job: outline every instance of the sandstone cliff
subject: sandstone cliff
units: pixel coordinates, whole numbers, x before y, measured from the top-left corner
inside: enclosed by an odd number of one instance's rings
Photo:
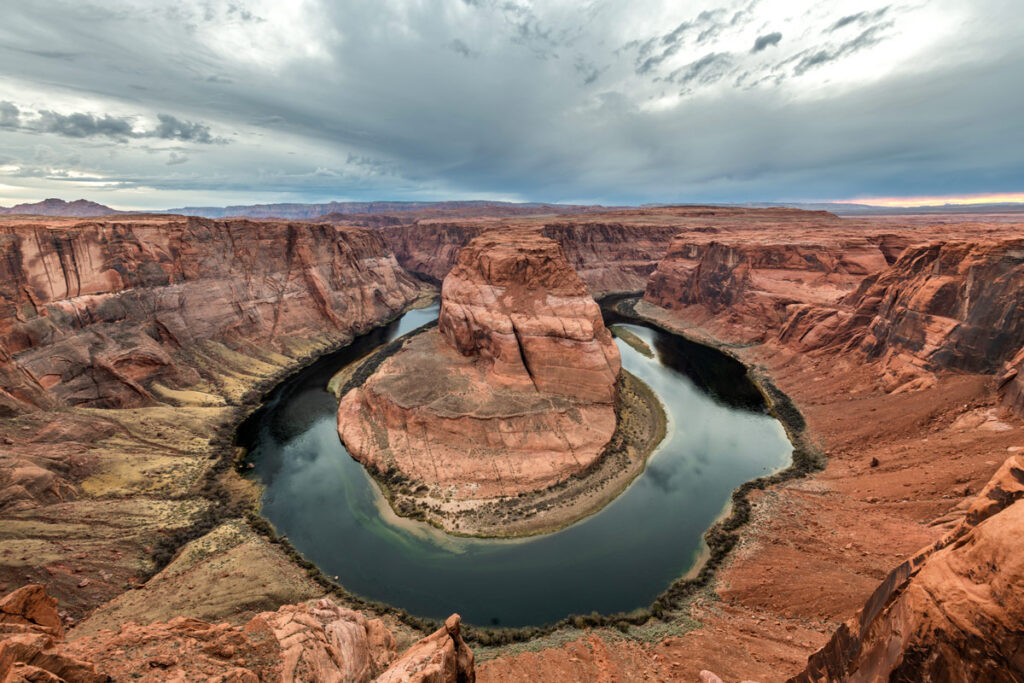
[[[353,456],[381,473],[394,469],[417,482],[427,483],[439,495],[450,489],[459,498],[510,496],[547,487],[591,466],[614,433],[616,388],[620,365],[617,347],[603,324],[599,308],[567,262],[557,243],[530,233],[490,233],[473,240],[460,254],[457,265],[444,280],[439,328],[414,337],[397,354],[385,361],[366,383],[345,395],[339,409],[339,434]]]
[[[642,291],[648,277],[665,253],[670,240],[682,227],[676,223],[626,222],[612,220],[581,220],[547,222],[539,221],[521,221],[512,225],[515,229],[534,232],[557,241],[561,246],[569,262],[594,296]],[[459,251],[475,237],[492,230],[507,230],[510,226],[493,221],[424,222],[413,225],[386,228],[382,231],[402,266],[428,280],[440,283],[456,263]]]
[[[680,313],[730,341],[766,343],[798,351],[856,349],[882,370],[880,381],[887,390],[925,387],[934,372],[949,370],[992,375],[1012,360],[1024,335],[1024,309],[1018,306],[1016,293],[1024,286],[1024,242],[1018,239],[935,242],[906,246],[914,235],[869,234],[853,238],[824,231],[813,240],[794,241],[757,233],[696,236],[684,233],[676,237],[665,258],[651,277],[644,297],[648,302]],[[1005,368],[1008,401],[1016,401],[1013,367]]]
[[[857,287],[864,277],[884,270],[887,266],[885,255],[878,246],[865,238],[822,236],[797,241],[766,235],[701,235],[681,234],[674,239],[665,258],[651,277],[645,293],[645,300],[670,310],[694,309],[688,315],[711,320],[728,329],[730,339],[748,342],[763,342],[776,336],[789,318],[804,305],[833,312],[837,304]]]
[[[929,243],[908,248],[890,268],[863,283],[855,296],[851,297],[852,314],[847,323],[836,330],[836,340],[857,345],[868,359],[879,361],[885,372],[883,380],[888,388],[896,388],[929,372],[948,370],[987,374],[994,373],[1019,350],[1024,334],[1024,307],[1019,306],[1019,293],[1024,290],[1024,239],[1013,239],[990,242],[963,241]]]
[[[0,490],[5,523],[0,530],[0,584],[8,590],[25,583],[44,583],[75,619],[120,595],[164,566],[183,543],[202,537],[227,560],[245,566],[250,575],[216,579],[193,554],[186,571],[135,606],[137,615],[174,605],[181,614],[219,618],[239,600],[263,608],[312,597],[317,589],[279,550],[239,520],[258,494],[231,470],[233,427],[264,390],[303,363],[352,339],[353,335],[391,319],[419,295],[419,286],[399,267],[381,237],[370,230],[333,226],[136,216],[85,222],[68,219],[11,218],[0,223]],[[202,578],[181,581],[194,568]]]
[[[1024,678],[1020,635],[1024,632],[1024,598],[1019,587],[1024,584],[1024,560],[1016,544],[1024,525],[1024,457],[1014,456],[1007,460],[971,505],[964,521],[944,538],[897,567],[886,578],[857,615],[841,627],[824,648],[810,657],[806,670],[791,680],[795,683],[826,681],[864,682],[882,680],[908,681],[945,680],[1008,682]]]
[[[997,384],[1006,405],[1019,416],[1024,417],[1024,346],[1004,366],[1003,370],[997,377]]]
[[[0,228],[0,407],[11,411],[26,403],[39,407],[73,406],[118,407],[156,404],[161,391],[209,385],[213,380],[189,354],[208,349],[213,342],[235,349],[258,346],[287,355],[290,339],[317,336],[341,341],[397,312],[417,294],[417,287],[398,266],[382,239],[372,231],[351,228],[171,218],[66,225],[21,225]]]
[[[672,237],[680,231],[680,225],[672,225],[612,222],[578,221],[561,223],[550,223],[544,226],[542,234],[560,243],[570,263],[596,298],[608,295],[643,291],[650,275],[666,253]]]
[[[473,655],[460,636],[460,616],[452,615],[438,631],[414,644],[404,653],[397,655],[395,637],[380,619],[366,619],[361,613],[342,608],[327,598],[259,614],[242,626],[208,623],[195,618],[180,618],[149,624],[126,623],[116,631],[106,630],[66,641],[55,601],[38,585],[27,585],[0,600],[0,680],[11,683],[34,681],[85,683],[126,680],[161,681],[216,681],[222,683],[247,683],[256,681],[366,683],[372,680],[393,682],[470,683],[475,680]]]

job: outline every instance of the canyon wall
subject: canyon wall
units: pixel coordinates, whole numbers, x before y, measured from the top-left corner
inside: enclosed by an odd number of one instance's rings
[[[659,263],[646,288],[645,300],[669,310],[688,311],[690,315],[728,327],[730,340],[761,343],[775,336],[790,316],[802,306],[832,310],[868,276],[883,271],[887,266],[885,254],[877,245],[864,238],[836,238],[825,235],[797,240],[780,239],[770,235],[704,235],[682,234],[674,239],[665,258]]]
[[[558,242],[572,266],[597,299],[604,295],[644,291],[648,278],[665,254],[673,236],[679,232],[680,227],[675,225],[652,225],[604,222],[566,222],[545,224],[542,234]]]
[[[594,296],[642,291],[648,277],[667,250],[669,241],[680,229],[679,225],[650,223],[628,223],[609,221],[520,222],[511,224],[489,221],[467,222],[423,222],[408,226],[383,228],[382,232],[404,268],[430,281],[440,283],[455,265],[460,250],[476,236],[492,230],[514,229],[535,232],[552,239],[560,244],[569,262]]]
[[[885,372],[883,380],[888,388],[896,388],[927,373],[948,370],[985,374],[993,374],[1018,351],[1024,338],[1024,307],[1020,307],[1020,292],[1024,290],[1024,238],[988,242],[961,241],[928,243],[907,248],[892,267],[865,281],[850,301],[853,316],[836,333],[838,340],[856,343],[868,359],[879,361]]]
[[[52,225],[28,224],[0,227],[0,408],[74,406],[109,407],[152,405],[160,401],[160,392],[209,385],[212,379],[190,353],[210,349],[211,342],[235,349],[262,347],[267,351],[295,354],[305,337],[329,337],[338,343],[400,311],[418,293],[418,287],[399,266],[379,235],[370,230],[322,225],[297,225],[173,218]]]
[[[147,584],[146,599],[135,604],[131,615],[223,617],[243,603],[264,609],[315,596],[320,589],[276,547],[241,521],[259,494],[231,468],[233,426],[258,403],[261,393],[304,363],[395,317],[421,294],[419,285],[400,267],[378,233],[361,228],[146,216],[82,222],[71,219],[12,218],[0,224],[0,505],[6,522],[0,529],[0,586],[9,590],[25,583],[45,583],[75,620],[114,598],[143,595],[125,587]],[[149,578],[173,559],[181,544],[199,539],[222,562],[245,567],[244,575],[207,576],[206,555],[193,553],[167,582]]]
[[[878,234],[837,238],[826,233],[816,239],[793,241],[755,234],[677,236],[648,283],[644,300],[687,317],[733,343],[765,343],[798,351],[855,349],[881,368],[879,381],[886,390],[924,387],[939,370],[992,374],[1002,369],[1007,401],[1016,406],[1020,401],[1014,358],[1024,337],[1024,311],[1016,301],[1024,283],[1024,241],[1017,239],[912,243],[915,234],[894,235]]]

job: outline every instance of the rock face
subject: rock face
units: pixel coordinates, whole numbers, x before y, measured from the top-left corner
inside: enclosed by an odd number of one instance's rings
[[[1019,416],[1024,417],[1024,346],[1005,366],[997,378],[997,384],[1005,404]]]
[[[648,278],[665,255],[672,239],[681,230],[678,225],[653,225],[590,221],[582,222],[550,223],[544,226],[542,234],[560,243],[570,263],[595,297],[616,294],[641,292],[645,289]]]
[[[741,235],[700,235],[682,234],[674,239],[665,258],[651,277],[645,293],[645,300],[671,310],[699,307],[703,314],[731,327],[731,338],[741,338],[745,341],[764,341],[772,337],[802,305],[833,312],[835,305],[852,292],[866,276],[883,271],[887,266],[885,255],[877,245],[864,238],[820,238],[796,241]]]
[[[402,267],[429,281],[440,284],[457,262],[459,252],[470,240],[488,230],[489,226],[455,222],[425,222],[420,224],[385,228],[381,231]]]
[[[458,263],[444,281],[438,330],[464,356],[478,358],[489,364],[489,376],[497,385],[523,391],[534,389],[540,393],[566,396],[597,403],[614,403],[615,383],[621,366],[618,350],[603,323],[599,309],[555,242],[530,235],[496,235],[477,238],[461,251]]]
[[[154,217],[131,222],[78,223],[65,226],[30,224],[0,228],[0,410],[56,406],[123,407],[155,404],[154,383],[171,390],[203,385],[205,378],[190,354],[217,341],[235,349],[256,345],[287,353],[290,339],[302,344],[302,336],[331,336],[339,342],[397,312],[418,294],[418,286],[401,270],[379,236],[370,230],[321,225],[298,225]]]
[[[393,468],[418,482],[453,490],[458,498],[506,496],[545,488],[592,465],[615,430],[616,384],[620,369],[618,350],[602,321],[600,311],[554,241],[531,234],[493,233],[477,238],[461,251],[458,264],[444,280],[439,327],[411,339],[397,354],[385,361],[365,384],[344,396],[339,409],[339,434],[354,458],[383,473]]]
[[[259,614],[242,627],[181,617],[147,625],[128,623],[116,631],[106,630],[65,643],[54,600],[46,595],[42,586],[30,584],[0,600],[3,611],[0,630],[0,680],[87,683],[137,679],[146,681],[191,680],[243,683],[274,680],[289,683],[335,682],[340,683],[367,683],[372,680],[400,682],[472,683],[475,679],[473,655],[460,636],[460,616],[452,615],[438,631],[416,643],[397,660],[394,634],[378,619],[368,619],[360,613],[341,608],[327,598]]]
[[[892,267],[863,283],[856,296],[852,297],[853,314],[848,323],[837,331],[837,338],[856,343],[869,359],[880,361],[885,371],[885,383],[890,388],[897,387],[926,373],[941,370],[955,370],[974,373],[994,373],[1019,350],[1024,334],[1024,309],[1019,303],[1020,292],[1024,290],[1024,238],[991,242],[951,242],[926,244],[908,248]],[[859,323],[870,320],[864,329]]]
[[[1024,598],[1019,587],[1024,584],[1024,562],[1017,543],[1024,526],[1024,457],[1014,456],[1008,459],[974,501],[964,521],[944,538],[893,570],[856,616],[839,629],[825,648],[811,656],[806,670],[790,680],[796,683],[827,681],[873,681],[880,680],[917,681],[929,680],[1018,681],[1024,674],[1024,654],[1021,650],[1021,635],[1024,631]]]
[[[678,235],[648,284],[644,299],[661,307],[683,313],[733,341],[769,343],[802,352],[824,349],[856,349],[882,369],[880,382],[886,390],[924,387],[933,372],[948,370],[987,374],[997,372],[1007,363],[1002,379],[1010,404],[1018,402],[1014,358],[1024,334],[1024,309],[1017,305],[1017,294],[1024,285],[1024,241],[1017,239],[939,242],[906,246],[908,236],[878,234],[850,237],[829,235],[827,231],[813,240],[792,241],[762,234]]]
[[[665,253],[672,237],[680,231],[680,225],[643,222],[634,224],[611,220],[584,220],[576,221],[561,221],[533,224],[524,223],[513,226],[517,230],[533,232],[552,239],[560,244],[567,259],[594,297],[643,291],[648,277]],[[460,250],[474,238],[486,232],[509,229],[492,222],[423,222],[413,225],[386,228],[382,231],[403,267],[428,280],[439,283],[456,264]]]

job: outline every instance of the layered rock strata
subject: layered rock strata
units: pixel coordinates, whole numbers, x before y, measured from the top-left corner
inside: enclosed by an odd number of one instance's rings
[[[740,235],[684,235],[676,237],[648,283],[645,295],[647,301],[671,310],[699,309],[689,313],[712,319],[731,328],[731,336],[750,342],[761,342],[773,338],[790,318],[807,306],[834,312],[840,301],[854,291],[865,277],[883,271],[888,265],[883,250],[865,238],[834,239],[826,236],[798,241],[759,238]]]
[[[378,234],[360,228],[174,218],[144,218],[134,221],[0,226],[0,411],[27,407],[83,406],[107,408],[153,405],[174,390],[210,386],[190,351],[207,351],[213,342],[244,352],[246,346],[287,354],[311,335],[341,341],[398,311],[418,293],[418,287],[403,272]]]
[[[256,615],[241,626],[209,623],[198,619],[178,617],[169,621],[146,624],[128,623],[116,629],[66,640],[55,602],[39,585],[27,585],[0,600],[0,680],[9,682],[98,683],[115,680],[253,682],[257,681],[367,683],[371,680],[397,682],[471,683],[475,678],[473,655],[461,637],[459,615],[452,615],[439,630],[398,655],[395,637],[380,619],[367,619],[361,613],[342,608],[325,598]]]
[[[561,246],[570,264],[587,286],[593,297],[642,291],[650,274],[664,255],[671,239],[682,228],[677,224],[663,224],[647,222],[627,223],[610,217],[599,221],[554,221],[550,222],[521,220],[512,226],[516,230],[530,231],[557,241]],[[423,222],[413,225],[386,228],[382,231],[403,267],[430,281],[440,283],[457,262],[459,251],[475,237],[493,230],[507,230],[509,226],[490,221],[467,222]]]
[[[1024,598],[1019,587],[1024,584],[1024,561],[1016,544],[1024,528],[1024,456],[1009,457],[970,506],[963,521],[945,537],[892,570],[858,614],[841,626],[824,648],[810,657],[805,671],[790,680],[794,683],[830,681],[924,680],[1017,681],[1024,677],[1024,656],[1021,639],[1024,628]]]
[[[343,397],[339,410],[339,434],[353,456],[377,472],[393,471],[459,498],[510,496],[547,487],[585,470],[596,461],[615,430],[616,389],[620,366],[618,351],[596,305],[555,242],[532,234],[493,233],[477,238],[461,251],[457,265],[444,281],[439,327],[412,338],[397,354],[385,361],[366,383]]]
[[[935,372],[948,371],[993,374],[1007,364],[1001,379],[1011,405],[1017,401],[1015,354],[1024,335],[1024,313],[1015,296],[1024,286],[1024,243],[1021,239],[933,242],[906,246],[910,235],[868,234],[861,237],[835,237],[826,232],[812,241],[781,240],[760,234],[678,235],[647,285],[645,301],[682,314],[716,334],[745,343],[763,343],[799,351],[855,349],[882,368],[880,383],[886,390],[922,388],[933,383]]]
[[[9,590],[25,583],[45,583],[75,620],[114,598],[143,595],[125,588],[140,585],[168,563],[182,544],[200,537],[228,563],[246,568],[219,579],[200,552],[175,564],[190,566],[134,604],[135,616],[162,610],[165,620],[179,614],[217,619],[244,603],[260,610],[313,597],[318,589],[274,544],[248,529],[243,518],[259,494],[231,469],[233,428],[266,389],[303,363],[398,315],[420,295],[420,287],[398,264],[378,233],[353,227],[192,219],[170,216],[134,216],[96,220],[5,218],[0,224],[0,500],[5,522],[0,528],[0,586]],[[92,616],[102,622],[106,613],[99,609]]]

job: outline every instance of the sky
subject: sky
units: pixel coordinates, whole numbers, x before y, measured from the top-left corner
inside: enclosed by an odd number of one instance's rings
[[[0,0],[0,206],[52,197],[89,199],[123,209],[280,202],[473,199],[618,204],[685,202],[808,201],[965,197],[1020,196],[1024,188],[1024,4],[1018,0],[842,0],[589,1],[523,0],[104,0]]]

